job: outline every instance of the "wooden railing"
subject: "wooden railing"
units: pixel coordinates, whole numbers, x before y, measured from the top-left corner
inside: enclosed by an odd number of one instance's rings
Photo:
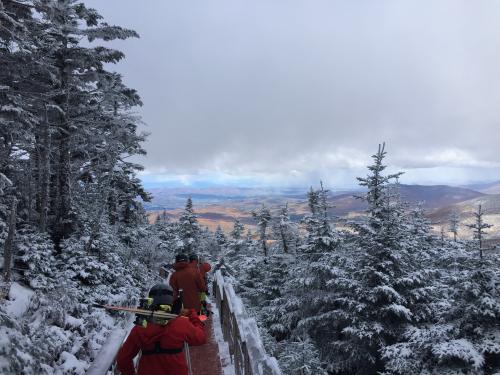
[[[229,353],[233,362],[236,375],[281,375],[278,364],[275,358],[267,355],[262,344],[258,328],[255,319],[248,317],[241,299],[237,296],[231,283],[226,282],[220,271],[217,271],[214,278],[213,285],[213,293],[215,298],[215,302],[219,311],[220,322],[224,339],[228,343]]]
[[[230,357],[234,365],[236,375],[282,375],[275,358],[267,355],[263,346],[255,319],[248,317],[241,299],[237,296],[231,283],[225,281],[221,273],[217,271],[214,278],[213,287],[213,294],[219,313],[221,327],[224,339],[228,344]],[[124,329],[117,329],[111,334],[86,374],[91,375],[103,375],[115,372],[115,357],[131,326],[131,320]]]
[[[127,336],[130,327],[125,328],[117,328],[110,334],[100,351],[87,371],[85,375],[95,375],[118,374],[115,360],[118,352],[123,342]]]

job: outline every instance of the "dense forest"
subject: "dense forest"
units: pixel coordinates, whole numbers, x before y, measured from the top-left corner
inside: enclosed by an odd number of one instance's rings
[[[360,198],[367,202],[368,208],[365,215],[353,220],[329,218],[328,190],[322,187],[308,192],[309,213],[301,223],[291,222],[286,205],[274,213],[264,206],[254,212],[258,233],[257,242],[244,233],[244,227],[237,221],[230,237],[219,240],[228,261],[225,273],[235,284],[249,311],[257,317],[268,352],[279,359],[284,374],[492,374],[500,371],[500,301],[498,296],[500,261],[499,255],[484,251],[482,241],[490,224],[484,222],[484,212],[478,207],[475,223],[469,225],[475,233],[474,239],[458,240],[457,233],[460,223],[454,214],[441,234],[435,234],[422,208],[404,202],[398,192],[398,177],[402,174],[385,174],[385,148],[380,146],[366,177],[358,178],[359,184],[367,190]]]
[[[354,220],[340,220],[329,216],[329,190],[322,185],[308,192],[309,213],[299,224],[291,220],[287,207],[259,207],[252,213],[259,231],[251,233],[237,220],[231,233],[224,233],[220,228],[214,233],[199,225],[190,198],[177,222],[160,215],[154,224],[150,224],[140,202],[150,199],[136,174],[142,167],[132,162],[134,156],[144,153],[136,108],[142,104],[138,93],[124,84],[121,76],[108,69],[125,57],[121,52],[101,45],[108,41],[139,37],[134,31],[107,24],[97,12],[73,0],[0,0],[0,244],[3,256],[2,302],[0,306],[0,373],[53,374],[84,374],[109,332],[126,322],[126,316],[112,315],[89,307],[95,302],[131,305],[157,280],[157,267],[173,260],[175,254],[196,252],[208,259],[219,259],[216,265],[235,286],[250,312],[257,318],[268,353],[278,358],[283,374],[492,374],[500,371],[500,345],[499,256],[483,250],[482,239],[489,229],[479,206],[473,227],[475,239],[457,239],[459,220],[454,216],[446,229],[452,236],[435,235],[422,207],[408,205],[398,195],[398,174],[386,174],[384,145],[374,156],[366,177],[359,178],[368,207],[367,212]]]
[[[38,1],[2,0],[0,6],[0,240],[3,271],[2,296],[7,299],[0,304],[0,373],[20,374],[83,373],[107,335],[116,325],[125,321],[124,316],[116,320],[104,312],[91,309],[91,303],[100,302],[133,305],[144,291],[150,287],[157,274],[153,270],[164,249],[150,246],[154,237],[153,228],[148,225],[141,201],[149,199],[135,173],[142,168],[130,161],[132,156],[144,153],[141,143],[146,136],[138,132],[139,118],[134,111],[142,103],[137,92],[124,84],[121,76],[107,69],[125,57],[122,52],[100,45],[108,41],[138,37],[134,31],[107,24],[97,12],[76,1],[42,0]]]

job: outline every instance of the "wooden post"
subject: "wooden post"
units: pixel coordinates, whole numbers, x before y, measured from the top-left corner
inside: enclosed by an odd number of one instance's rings
[[[12,197],[9,225],[8,235],[4,245],[4,281],[10,281],[11,275],[11,269],[13,254],[13,245],[15,236],[17,213],[17,199],[14,197]]]

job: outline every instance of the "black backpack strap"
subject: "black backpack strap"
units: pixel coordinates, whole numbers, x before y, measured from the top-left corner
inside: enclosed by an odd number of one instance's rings
[[[142,355],[149,355],[168,354],[177,354],[182,352],[183,348],[166,349],[162,348],[161,349],[160,342],[158,341],[156,342],[155,343],[155,348],[152,350],[148,351],[142,350]]]

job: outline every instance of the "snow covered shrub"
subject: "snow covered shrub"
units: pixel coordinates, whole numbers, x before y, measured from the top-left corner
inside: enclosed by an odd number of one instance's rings
[[[44,374],[35,357],[32,351],[32,344],[30,338],[24,334],[21,324],[12,316],[0,309],[0,337],[2,338],[0,341],[0,373],[11,374]]]
[[[46,290],[52,288],[55,280],[54,266],[56,262],[53,253],[54,246],[53,243],[47,234],[34,232],[28,228],[18,232],[16,242],[16,261],[19,261],[25,268],[22,272],[24,281],[32,288]]]
[[[95,302],[118,303],[133,303],[141,291],[140,280],[133,278],[138,273],[129,271],[124,259],[123,249],[118,244],[106,239],[96,241],[95,245],[99,247],[99,251],[89,254],[85,247],[84,241],[76,238],[70,238],[64,242],[62,253],[58,259],[59,265],[58,279],[63,283],[68,283],[67,287],[73,289],[78,296],[79,301],[88,303]],[[130,262],[129,265],[137,266],[137,262]]]
[[[279,344],[276,352],[272,354],[279,358],[280,368],[285,375],[327,375],[327,373],[322,367],[319,352],[313,342],[308,338],[290,341],[286,341]]]

